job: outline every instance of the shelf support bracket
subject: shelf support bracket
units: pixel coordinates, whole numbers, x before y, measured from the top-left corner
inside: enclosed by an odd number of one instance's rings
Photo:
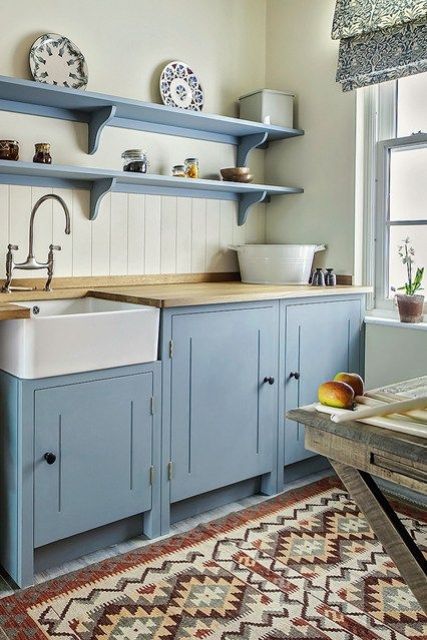
[[[247,135],[240,138],[237,150],[237,166],[241,167],[246,166],[248,156],[251,150],[260,146],[266,143],[268,136],[268,132],[259,133]]]
[[[242,226],[247,220],[249,213],[249,209],[254,205],[258,203],[262,202],[266,200],[268,196],[267,191],[260,191],[258,192],[245,194],[241,196],[239,201],[238,218],[238,226]]]
[[[100,202],[106,193],[113,190],[115,186],[116,182],[116,178],[105,178],[94,181],[90,193],[90,210],[89,219],[92,221],[96,219],[98,214]]]
[[[88,125],[89,129],[88,138],[88,153],[91,155],[97,151],[101,134],[103,130],[115,116],[116,110],[116,106],[109,106],[98,109],[92,113]]]

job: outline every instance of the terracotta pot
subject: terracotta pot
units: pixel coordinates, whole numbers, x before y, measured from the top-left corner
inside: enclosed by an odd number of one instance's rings
[[[410,323],[415,323],[422,322],[423,318],[424,295],[415,295],[397,294],[396,298],[401,322]]]

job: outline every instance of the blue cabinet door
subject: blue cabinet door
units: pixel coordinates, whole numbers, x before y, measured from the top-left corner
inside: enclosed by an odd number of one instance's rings
[[[35,390],[34,531],[34,546],[38,547],[69,536],[149,510],[151,505],[150,467],[152,463],[153,421],[151,402],[153,391],[153,372]]]
[[[285,412],[300,406],[309,404],[317,400],[317,391],[319,384],[333,378],[338,371],[360,372],[361,300],[339,300],[333,301],[291,305],[285,306],[285,370],[284,374],[285,392]],[[304,425],[285,419],[284,452],[285,466],[315,455],[304,448]],[[299,372],[299,378],[290,375]]]
[[[173,356],[171,360],[170,387],[170,411],[171,457],[173,464],[173,475],[171,485],[171,501],[175,502],[272,471],[274,465],[275,439],[277,432],[278,304],[269,302],[262,306],[236,309],[232,307],[193,312],[177,313],[172,318]],[[270,377],[275,379],[273,385],[263,380]]]

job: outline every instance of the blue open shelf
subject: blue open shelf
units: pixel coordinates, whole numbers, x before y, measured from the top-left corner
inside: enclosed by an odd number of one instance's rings
[[[276,126],[217,115],[183,110],[162,105],[96,93],[49,85],[27,80],[0,76],[0,110],[50,117],[88,123],[88,151],[91,155],[97,150],[102,130],[107,126],[111,126],[237,145],[236,166],[245,166],[249,152],[256,147],[264,147],[271,141],[303,135],[303,130]]]
[[[297,187],[271,186],[230,182],[215,180],[179,178],[153,174],[142,174],[112,170],[62,165],[48,165],[0,160],[0,183],[64,188],[82,188],[90,190],[90,208],[89,217],[92,221],[97,217],[100,201],[107,192],[116,192],[135,193],[231,200],[238,202],[238,224],[242,225],[246,221],[251,205],[268,200],[272,196],[301,193],[303,189]]]

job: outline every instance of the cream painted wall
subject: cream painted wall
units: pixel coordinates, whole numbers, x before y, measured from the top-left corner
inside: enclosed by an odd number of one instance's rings
[[[84,53],[88,62],[90,90],[159,102],[158,79],[161,68],[171,59],[182,59],[192,65],[202,80],[206,96],[205,111],[236,115],[236,97],[265,83],[265,40],[266,2],[257,0],[189,0],[184,3],[168,0],[75,1],[47,0],[41,5],[30,0],[3,3],[0,12],[4,28],[0,42],[0,74],[28,78],[28,51],[35,38],[47,31],[63,33],[75,41]],[[264,206],[258,207],[249,224],[243,228],[236,227],[236,205],[225,202],[119,195],[104,198],[101,216],[93,224],[87,220],[87,193],[64,190],[73,214],[72,237],[64,238],[62,219],[46,204],[41,211],[35,230],[40,260],[51,241],[64,245],[64,251],[58,255],[58,275],[74,275],[235,270],[235,256],[225,250],[229,243],[263,240],[265,235]],[[200,157],[202,176],[217,174],[219,167],[234,164],[235,150],[230,146],[110,128],[104,131],[100,148],[93,157],[86,154],[86,125],[0,112],[0,138],[15,138],[21,143],[21,159],[31,160],[35,141],[51,141],[54,162],[121,169],[120,153],[126,148],[143,147],[149,155],[152,172],[169,173],[171,166],[192,155]],[[4,253],[8,241],[20,244],[19,258],[25,258],[30,204],[39,194],[49,190],[2,186],[0,190],[0,254]],[[263,180],[263,152],[254,152],[252,162],[257,179]],[[3,261],[0,257],[0,275],[3,271]]]
[[[355,161],[355,92],[343,94],[335,79],[338,45],[330,36],[335,0],[267,0],[266,84],[269,88],[292,90],[297,94],[296,109],[296,125],[306,130],[306,136],[282,143],[272,145],[266,160],[266,182],[303,186],[306,193],[274,201],[268,206],[267,225],[267,237],[269,242],[325,243],[329,246],[326,254],[318,254],[319,264],[334,267],[338,273],[352,274],[354,270],[354,242],[355,212],[354,189]]]
[[[422,329],[410,327],[396,323],[395,327],[373,324],[366,324],[365,369],[365,376],[366,386],[370,389],[421,376],[426,375],[427,349],[427,326]]]

